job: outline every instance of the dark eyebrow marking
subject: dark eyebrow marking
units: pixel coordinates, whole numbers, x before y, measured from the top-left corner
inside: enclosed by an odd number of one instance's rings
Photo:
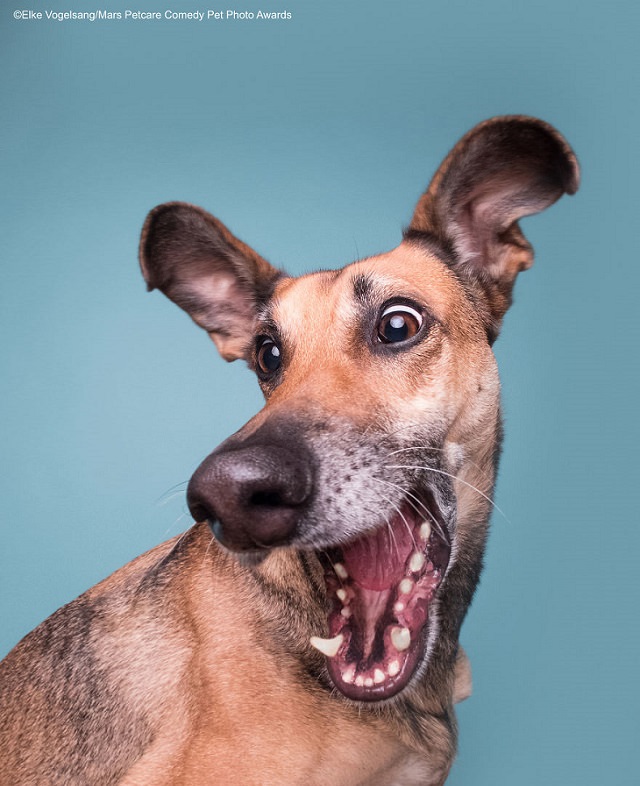
[[[260,307],[257,312],[256,325],[265,328],[278,330],[274,317],[274,301],[269,301]]]
[[[352,281],[354,297],[357,301],[366,306],[370,304],[374,293],[374,283],[372,277],[368,274],[361,274],[363,273],[354,275]]]
[[[275,336],[279,336],[280,330],[278,325],[273,319],[270,318],[266,319],[260,319],[256,324],[257,331],[257,335],[261,335],[265,333]]]

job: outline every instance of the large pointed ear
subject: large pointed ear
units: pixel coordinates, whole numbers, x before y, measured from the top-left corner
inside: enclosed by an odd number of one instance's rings
[[[446,158],[418,203],[406,236],[408,240],[424,235],[430,236],[450,252],[451,266],[480,290],[483,315],[491,340],[496,336],[503,316],[510,304],[513,285],[518,272],[530,267],[533,261],[533,250],[518,226],[518,219],[542,211],[566,193],[575,194],[579,184],[579,169],[576,157],[566,141],[553,127],[537,119],[523,116],[495,117],[478,125],[463,137]]]
[[[223,358],[228,361],[244,357],[252,336],[253,324],[258,308],[268,300],[281,273],[250,248],[239,240],[218,220],[201,208],[181,202],[173,202],[157,206],[149,213],[142,230],[139,254],[142,271],[149,290],[157,288],[189,314],[195,322],[209,333]]]

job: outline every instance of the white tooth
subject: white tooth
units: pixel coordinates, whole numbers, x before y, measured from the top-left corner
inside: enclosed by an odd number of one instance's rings
[[[394,604],[394,610],[396,613],[400,613],[405,610],[405,605],[403,602],[399,601]]]
[[[364,685],[367,687],[372,687],[374,683],[373,679],[369,677],[364,680]]]
[[[344,580],[348,578],[348,573],[346,567],[341,563],[337,563],[333,566],[335,572],[339,578]]]
[[[358,675],[355,679],[355,683],[357,686],[362,687],[364,684],[364,679],[362,675]]]
[[[410,593],[413,588],[413,582],[410,578],[405,578],[400,582],[399,587],[399,591],[404,594]]]
[[[395,660],[389,664],[388,669],[387,669],[390,676],[395,676],[399,673],[400,669],[400,666],[399,661]]]
[[[344,603],[347,599],[347,592],[343,588],[339,588],[336,592],[337,597],[339,598],[342,603]]]
[[[355,669],[353,666],[349,666],[342,674],[342,678],[345,683],[350,684],[354,683],[355,673]]]
[[[337,653],[344,639],[342,632],[331,639],[326,639],[314,636],[310,637],[310,644],[315,648],[328,657],[334,657]]]
[[[431,532],[431,526],[429,522],[425,521],[420,527],[419,532],[420,538],[425,541],[429,539]]]
[[[416,552],[412,554],[409,564],[409,567],[412,572],[417,572],[421,570],[425,563],[425,557],[421,552]]]
[[[350,618],[351,614],[352,613],[350,608],[348,607],[343,607],[340,612],[342,616],[346,619]]]
[[[385,678],[385,676],[384,672],[380,669],[376,668],[374,672],[373,681],[377,684],[384,682]]]
[[[390,636],[393,646],[399,651],[403,651],[409,648],[411,641],[411,637],[409,629],[405,627],[392,627]]]

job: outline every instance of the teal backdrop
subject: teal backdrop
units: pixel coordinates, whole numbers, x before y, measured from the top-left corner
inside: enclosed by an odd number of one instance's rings
[[[640,103],[637,3],[554,0],[519,2],[292,0],[230,7],[292,11],[289,22],[183,23],[17,21],[14,9],[87,10],[87,1],[4,0],[0,18],[1,152],[1,420],[0,656],[50,613],[138,554],[188,527],[183,484],[203,457],[261,406],[257,385],[245,366],[222,362],[205,334],[159,293],[147,294],[135,260],[139,231],[147,211],[161,201],[180,199],[204,205],[271,261],[295,273],[344,263],[395,246],[419,195],[450,146],[476,122],[496,114],[525,113],[544,118],[562,130],[577,152],[583,168],[582,191],[522,224],[536,251],[536,265],[521,277],[496,350],[503,379],[506,436],[497,493],[503,515],[495,515],[482,582],[461,634],[475,673],[473,696],[459,708],[460,751],[449,782],[457,786],[638,784],[639,520],[638,510],[639,286],[637,239]],[[136,9],[206,10],[206,4],[141,0]],[[127,8],[115,0],[105,0],[111,10]]]

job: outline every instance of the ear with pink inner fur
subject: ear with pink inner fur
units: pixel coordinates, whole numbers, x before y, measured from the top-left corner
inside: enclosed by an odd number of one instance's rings
[[[489,335],[495,339],[503,316],[510,304],[513,285],[518,272],[531,267],[534,252],[517,224],[519,218],[539,212],[550,206],[565,193],[574,194],[579,186],[579,168],[575,154],[560,133],[544,121],[524,116],[495,117],[478,125],[465,135],[447,156],[417,205],[407,235],[407,240],[416,239],[421,235],[433,238],[451,254],[451,267],[471,281],[484,297],[485,319]]]
[[[281,273],[248,246],[239,240],[219,221],[203,209],[186,203],[173,202],[157,206],[149,213],[142,230],[139,253],[141,269],[149,290],[157,288],[188,313],[197,324],[208,332],[225,360],[230,361],[245,356],[253,333],[253,326],[257,309],[268,299]]]

